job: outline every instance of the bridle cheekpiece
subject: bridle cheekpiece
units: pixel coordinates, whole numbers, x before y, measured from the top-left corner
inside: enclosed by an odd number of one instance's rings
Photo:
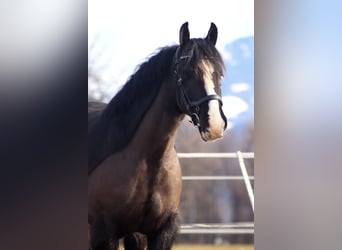
[[[175,54],[175,74],[177,78],[177,85],[176,98],[177,104],[180,110],[187,115],[191,117],[191,121],[194,125],[195,126],[199,128],[200,126],[199,111],[200,113],[200,105],[211,100],[218,100],[220,104],[221,106],[222,104],[222,98],[218,95],[214,94],[212,95],[208,95],[196,101],[192,101],[189,97],[184,87],[183,82],[182,76],[179,74],[178,70],[178,66],[181,60],[183,60],[192,57],[188,55],[179,57],[179,53],[180,47],[178,47]]]

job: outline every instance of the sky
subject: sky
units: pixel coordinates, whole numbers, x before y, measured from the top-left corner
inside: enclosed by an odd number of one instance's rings
[[[119,1],[107,0],[88,0],[88,32],[89,46],[95,41],[101,41],[97,49],[102,53],[103,60],[102,64],[110,64],[107,70],[121,75],[125,81],[137,65],[143,61],[158,48],[167,45],[178,43],[179,33],[179,27],[188,20],[191,37],[205,37],[212,21],[217,25],[219,31],[217,48],[222,51],[225,44],[236,39],[242,37],[254,35],[254,1],[248,0],[225,1],[219,0],[201,1],[171,0],[173,1],[149,0],[140,1],[132,0]],[[111,73],[105,72],[106,77],[110,77]]]
[[[179,29],[184,22],[189,21],[190,37],[205,37],[209,29],[211,21],[215,23],[218,28],[218,40],[216,46],[223,56],[230,56],[224,54],[224,46],[230,42],[243,37],[254,36],[254,0],[212,0],[208,1],[198,0],[174,0],[170,1],[154,0],[146,0],[142,1],[132,0],[119,1],[109,0],[88,0],[88,47],[92,47],[89,60],[96,59],[96,71],[100,73],[103,81],[109,83],[107,87],[112,96],[126,81],[136,68],[140,64],[150,55],[159,48],[168,45],[178,44],[179,38]],[[230,111],[236,115],[235,111]]]

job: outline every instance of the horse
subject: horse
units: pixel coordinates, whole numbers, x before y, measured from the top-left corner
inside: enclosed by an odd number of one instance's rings
[[[180,200],[182,181],[181,169],[175,148],[175,139],[181,122],[187,114],[204,141],[212,141],[222,137],[227,125],[227,120],[222,110],[221,87],[221,79],[225,72],[225,67],[221,56],[215,46],[218,34],[216,25],[212,22],[206,38],[191,38],[187,22],[181,26],[179,33],[179,45],[163,47],[138,67],[136,71],[108,104],[97,102],[88,102],[88,207],[89,245],[92,250],[107,249],[118,249],[120,239],[124,238],[123,245],[127,249],[169,250],[172,246],[179,224],[178,208]]]

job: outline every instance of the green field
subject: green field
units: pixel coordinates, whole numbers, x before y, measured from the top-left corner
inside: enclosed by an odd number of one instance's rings
[[[254,246],[252,245],[221,245],[217,246],[213,245],[176,245],[171,249],[176,250],[254,250]]]

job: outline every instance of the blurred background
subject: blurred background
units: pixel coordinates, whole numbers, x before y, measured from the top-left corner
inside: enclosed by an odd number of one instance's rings
[[[256,179],[255,222],[256,226],[254,247],[259,250],[341,249],[342,241],[341,151],[342,125],[342,111],[341,107],[342,85],[341,65],[342,51],[341,14],[342,2],[334,0],[302,1],[258,1],[256,5],[249,1],[139,1],[85,1],[3,0],[0,9],[0,120],[1,188],[0,237],[1,249],[87,249],[87,163],[86,128],[86,97],[109,100],[132,72],[137,65],[160,46],[177,43],[179,26],[189,20],[192,37],[205,35],[212,20],[219,28],[218,47],[226,61],[228,73],[224,87],[233,92],[232,81],[235,68],[224,53],[227,45],[250,36],[254,41],[253,12],[255,6],[255,95],[256,100],[254,133],[250,133],[251,144],[257,155],[254,162]],[[217,185],[239,185],[234,183],[202,182],[186,183],[182,203],[183,223],[230,221],[238,220],[238,214],[252,214],[245,198],[245,209],[237,209],[237,191],[230,186],[217,189]],[[227,145],[220,150],[228,152],[249,144],[236,143],[245,136],[239,134],[246,126],[238,126],[239,119],[253,110],[251,104],[240,95],[247,92],[229,94],[247,102],[248,108],[245,112],[232,111],[237,105],[225,105],[226,111],[236,115],[230,115],[230,128],[226,135]],[[220,235],[181,235],[180,241],[193,236],[195,241],[220,242]],[[200,205],[209,196],[202,196],[196,191],[202,184],[212,200]],[[224,236],[223,241],[245,240],[247,236]],[[217,165],[210,164],[201,169],[201,162],[196,171],[217,170]],[[182,160],[183,172],[188,171],[186,167],[195,167],[189,160]],[[188,128],[193,144],[199,138],[192,128]],[[208,144],[198,141],[201,150],[216,143]],[[221,162],[229,169],[236,169],[233,163]],[[187,121],[178,138],[185,137]],[[80,149],[74,145],[81,139],[84,148]],[[246,196],[244,187],[238,189],[242,196]],[[94,91],[95,87],[107,91]],[[186,197],[186,184],[190,189]],[[195,203],[192,210],[185,209]],[[254,165],[246,160],[247,167]]]
[[[230,124],[223,139],[213,142],[206,143],[202,141],[197,131],[188,121],[188,117],[185,118],[179,132],[176,144],[177,153],[208,152],[254,152],[253,134],[254,130],[254,2],[249,0],[223,1],[170,1],[158,1],[154,0],[142,1],[124,1],[88,0],[88,99],[108,102],[124,84],[137,67],[159,48],[168,45],[178,44],[179,34],[179,29],[182,23],[189,21],[190,37],[205,37],[212,21],[217,25],[219,32],[217,46],[224,60],[227,72],[223,80],[222,90],[224,111]],[[204,181],[192,180],[183,181],[182,198],[180,208],[182,224],[199,223],[218,223],[253,222],[254,218],[253,213],[244,182],[240,180],[208,180]],[[181,159],[183,176],[241,176],[238,159],[217,158],[215,159]],[[183,234],[178,236],[177,243],[186,243],[221,244],[234,243],[253,243],[253,234]],[[254,159],[246,159],[245,163],[249,175],[254,176]]]

